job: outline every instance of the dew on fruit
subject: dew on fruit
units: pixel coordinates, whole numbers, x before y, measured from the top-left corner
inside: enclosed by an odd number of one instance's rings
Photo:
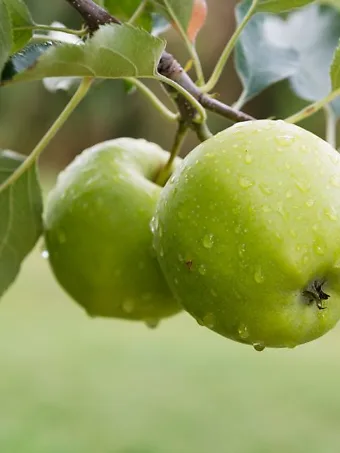
[[[332,186],[339,188],[340,186],[340,177],[337,175],[335,175],[331,177],[330,181]]]
[[[272,209],[267,205],[263,205],[262,207],[262,211],[266,213],[272,212]]]
[[[311,199],[307,201],[306,204],[307,207],[311,207],[314,206],[315,202],[315,201]]]
[[[149,319],[145,319],[145,322],[146,326],[150,328],[150,329],[154,329],[159,326],[160,320],[155,318],[151,318]]]
[[[326,218],[327,216],[330,220],[335,221],[339,218],[338,217],[335,210],[331,207],[332,208],[327,208],[326,207],[325,212]]]
[[[298,180],[294,182],[296,183],[295,184],[300,191],[304,193],[308,192],[310,189],[310,184],[306,182]]]
[[[205,265],[201,264],[198,268],[198,272],[202,275],[206,275],[207,270],[206,269]]]
[[[280,136],[276,136],[275,139],[276,143],[280,146],[283,147],[287,147],[291,146],[294,141],[295,141],[295,137],[288,135],[284,135]]]
[[[261,284],[264,282],[265,278],[262,271],[261,267],[258,267],[255,272],[254,275],[254,279],[256,283]]]
[[[270,195],[274,192],[273,191],[270,187],[265,184],[260,184],[259,187],[262,193],[266,195]]]
[[[241,258],[243,257],[246,251],[246,246],[245,244],[241,244],[238,249],[238,253]]]
[[[159,225],[158,219],[155,215],[154,218],[153,216],[150,222],[150,227],[152,234],[155,234],[157,232]]]
[[[255,342],[257,343],[253,343],[253,347],[257,352],[261,352],[265,349],[265,345],[264,344],[260,342]]]
[[[254,183],[249,178],[242,176],[239,179],[239,184],[242,188],[247,189],[253,186]]]
[[[164,249],[161,247],[159,253],[161,258],[162,257],[164,256]]]
[[[314,244],[314,249],[316,254],[320,256],[323,256],[324,254],[324,249],[318,244]]]
[[[277,205],[277,212],[281,214],[282,215],[286,214],[285,213],[283,208],[283,204],[282,202],[278,202]]]
[[[204,236],[203,240],[203,244],[204,248],[209,249],[211,249],[213,247],[214,243],[214,238],[213,234],[208,234]]]
[[[238,333],[241,339],[245,340],[249,338],[250,334],[249,335],[248,327],[243,323],[239,325],[238,332]]]
[[[182,220],[183,218],[184,220],[185,216],[183,212],[182,211],[178,211],[177,216],[178,214],[178,218]]]
[[[178,279],[176,277],[174,280],[175,285],[177,286],[179,283]]]
[[[211,289],[211,294],[213,297],[217,297],[217,294],[215,290],[213,289]]]
[[[41,257],[44,259],[48,259],[49,257],[49,252],[47,250],[43,250],[41,253]]]
[[[205,326],[210,329],[213,329],[215,326],[216,321],[215,318],[214,314],[210,313],[207,313],[203,318],[203,322],[204,326]]]
[[[293,197],[293,195],[292,190],[291,192],[290,190],[286,192],[286,198],[289,199]]]
[[[123,302],[122,307],[123,311],[128,314],[132,313],[134,311],[135,305],[134,301],[131,299],[127,299]]]
[[[253,159],[252,160],[252,156],[247,152],[245,156],[245,160],[244,158],[246,164],[251,164]]]

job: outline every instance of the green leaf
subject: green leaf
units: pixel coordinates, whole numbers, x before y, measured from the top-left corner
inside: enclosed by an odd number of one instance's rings
[[[312,5],[299,11],[292,12],[285,21],[277,17],[272,16],[268,22],[268,33],[271,33],[272,38],[282,45],[293,47],[299,55],[299,66],[294,74],[290,78],[290,83],[293,90],[300,98],[309,101],[316,101],[327,95],[331,90],[331,83],[329,71],[334,53],[339,41],[340,35],[340,13],[328,6]]]
[[[334,7],[338,9],[340,9],[340,0],[322,0],[320,3],[328,4],[333,6]]]
[[[11,20],[12,25],[12,29],[23,27],[32,26],[34,23],[27,6],[23,0],[4,0],[9,12]],[[12,47],[11,52],[14,53],[24,47],[31,38],[33,33],[32,30],[13,30],[13,43]]]
[[[315,3],[315,0],[260,0],[257,7],[257,11],[262,12],[269,12],[278,13],[287,11],[304,6],[308,4]]]
[[[112,0],[108,0],[100,1],[96,0],[96,3],[103,7],[112,15],[118,18],[123,22],[128,21],[140,5],[141,0],[126,0],[122,1]],[[149,5],[143,12],[138,19],[134,24],[145,29],[145,30],[150,31],[152,30],[152,25],[153,23],[151,13],[152,9]]]
[[[36,167],[32,167],[21,176],[16,182],[0,193],[0,298],[14,281],[19,273],[21,264],[24,259],[34,247],[42,232],[42,213],[43,209],[41,192],[37,175]],[[0,151],[0,183],[4,182],[23,162],[24,157],[16,153],[9,151]]]
[[[279,43],[272,39],[272,35],[267,32],[266,25],[270,15],[259,13],[248,23],[240,37],[235,49],[235,61],[236,69],[242,82],[243,88],[242,100],[244,104],[262,91],[274,83],[292,76],[296,71],[299,63],[298,54],[291,46],[284,47]],[[240,4],[236,7],[236,15],[237,23],[240,23],[248,11],[250,5],[247,1]]]
[[[4,0],[0,0],[0,74],[9,56],[12,45],[13,40],[12,42],[11,22],[9,14]]]
[[[330,71],[332,86],[332,90],[334,91],[340,88],[340,41],[339,44],[335,51],[332,62],[331,67],[331,73]]]
[[[14,82],[20,81],[37,80],[47,77],[81,77],[88,76],[100,78],[151,77],[156,73],[157,66],[165,45],[164,41],[151,35],[143,30],[127,25],[110,24],[102,27],[84,44],[63,44],[43,49],[39,46],[29,46],[23,54],[29,55],[30,65],[26,65],[20,60],[20,66],[17,61],[21,54],[12,60],[3,73],[2,80],[6,82],[10,80]],[[34,60],[34,55],[46,50],[40,57]],[[13,72],[13,67],[20,69]]]

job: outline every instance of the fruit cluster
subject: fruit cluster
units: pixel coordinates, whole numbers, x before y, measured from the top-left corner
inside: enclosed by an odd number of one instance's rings
[[[105,142],[83,152],[59,177],[56,186],[49,195],[45,216],[45,238],[51,266],[60,284],[90,315],[140,320],[154,327],[160,319],[171,316],[185,309],[202,325],[232,340],[253,345],[258,351],[268,347],[292,347],[316,339],[332,328],[340,318],[340,156],[330,145],[308,131],[283,121],[261,120],[237,124],[202,143],[183,160],[176,159],[171,176],[163,188],[153,182],[168,160],[168,153],[147,141],[124,138]]]

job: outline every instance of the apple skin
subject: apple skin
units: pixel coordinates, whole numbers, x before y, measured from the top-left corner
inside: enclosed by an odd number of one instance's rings
[[[153,143],[129,138],[121,138],[99,144],[82,152],[59,176],[55,187],[48,196],[44,217],[45,231],[45,240],[51,267],[60,284],[91,316],[114,317],[135,320],[142,320],[155,325],[159,319],[178,313],[181,309],[171,293],[162,274],[153,249],[150,222],[162,188],[152,182],[160,169],[167,162],[169,154]]]
[[[340,156],[330,145],[308,131],[283,121],[260,120],[235,125],[202,143],[189,154],[167,183],[161,194],[153,221],[154,244],[161,267],[172,291],[183,306],[199,323],[224,336],[242,343],[252,344],[258,351],[268,347],[292,347],[316,339],[332,328],[340,318]],[[315,298],[305,292],[325,279],[322,289],[330,298],[322,301],[322,292],[314,291]]]

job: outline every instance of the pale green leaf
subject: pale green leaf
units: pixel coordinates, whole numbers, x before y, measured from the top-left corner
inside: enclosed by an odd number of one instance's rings
[[[235,59],[236,69],[242,82],[243,88],[243,92],[242,99],[244,103],[250,100],[272,84],[291,76],[295,73],[299,63],[297,53],[292,46],[288,46],[284,47],[273,39],[272,34],[267,32],[267,21],[272,17],[266,14],[260,13],[254,16],[244,29],[236,46],[235,53]],[[246,14],[249,8],[249,2],[243,2],[236,7],[236,15],[237,23],[240,23]]]
[[[2,79],[8,83],[9,80],[13,82],[20,81],[36,80],[48,77],[80,77],[89,76],[97,78],[105,78],[148,77],[155,75],[157,66],[165,45],[164,41],[151,35],[143,30],[127,25],[110,24],[102,27],[84,44],[65,44],[50,47],[34,60],[34,49],[41,50],[41,46],[31,47],[26,51],[30,53],[30,65],[28,66],[21,62],[22,71],[13,70],[13,60],[4,72]],[[26,53],[22,52],[19,59]]]
[[[269,12],[278,13],[288,11],[297,8],[302,7],[315,2],[315,0],[260,0],[257,7],[257,11],[262,12]]]
[[[0,74],[9,56],[12,45],[13,40],[12,42],[11,22],[9,14],[4,0],[0,0]]]
[[[16,182],[0,193],[0,297],[15,280],[20,270],[21,263],[35,245],[42,232],[42,212],[43,208],[42,203],[41,191],[37,175],[36,167],[34,166],[24,173]],[[4,182],[23,162],[24,157],[16,153],[9,151],[0,151],[0,183]]]
[[[34,23],[28,8],[26,4],[23,0],[4,0],[7,6],[10,16],[12,25],[13,37],[13,42],[11,52],[13,53],[25,46],[27,42],[31,39],[32,35],[32,30],[14,30],[17,28],[30,26]]]

